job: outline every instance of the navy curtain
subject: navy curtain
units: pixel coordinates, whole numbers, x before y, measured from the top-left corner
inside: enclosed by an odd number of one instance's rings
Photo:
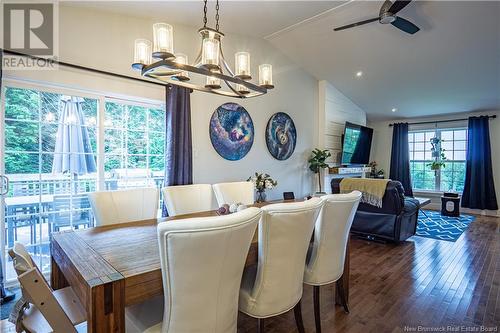
[[[466,208],[481,209],[497,210],[498,208],[494,183],[491,157],[491,153],[489,129],[489,116],[481,116],[479,117],[470,117],[468,121],[468,136],[467,153],[466,174],[464,190],[462,197],[461,206]]]
[[[192,90],[174,85],[166,88],[166,119],[165,166],[165,173],[164,186],[192,184],[192,145],[191,122],[190,95]],[[163,216],[169,216],[165,206],[163,208]]]
[[[400,181],[405,191],[405,196],[413,196],[410,173],[409,145],[408,140],[408,123],[397,123],[393,125],[393,132],[391,156],[390,171],[390,179]]]

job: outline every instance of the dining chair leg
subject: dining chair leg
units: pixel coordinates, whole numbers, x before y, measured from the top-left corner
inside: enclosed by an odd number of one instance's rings
[[[314,313],[316,329],[316,333],[321,333],[321,328],[320,309],[320,286],[314,286],[313,289],[313,295],[314,309]]]
[[[264,333],[264,320],[263,318],[259,318],[258,321],[258,333]]]
[[[349,310],[347,302],[346,297],[344,290],[343,282],[342,278],[336,281],[336,290],[339,295],[341,302],[342,306],[344,307],[344,311],[349,314]]]
[[[299,333],[305,333],[305,331],[302,319],[301,306],[301,301],[300,301],[295,305],[294,310],[294,314],[297,327]]]

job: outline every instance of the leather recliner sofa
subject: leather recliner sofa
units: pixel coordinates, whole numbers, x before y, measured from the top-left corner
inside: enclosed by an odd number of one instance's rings
[[[418,219],[419,203],[416,199],[404,196],[404,190],[402,184],[398,181],[389,181],[383,199],[381,208],[364,203],[359,204],[351,229],[351,233],[374,239],[379,239],[391,241],[398,243],[407,239],[415,234]],[[338,178],[334,178],[331,182],[332,193],[340,193],[340,183],[342,179]]]

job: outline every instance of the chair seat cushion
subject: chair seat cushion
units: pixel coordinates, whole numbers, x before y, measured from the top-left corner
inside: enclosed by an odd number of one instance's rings
[[[85,311],[71,287],[67,287],[62,289],[56,290],[53,294],[73,324],[76,325],[82,323],[86,320],[86,316]],[[25,311],[23,315],[22,323],[25,328],[31,332],[36,333],[34,332],[47,333],[53,331],[51,327],[37,307],[30,304],[30,308]]]
[[[162,323],[159,323],[155,325],[151,327],[150,327],[143,332],[144,333],[161,333],[162,325]]]
[[[163,318],[164,302],[163,295],[159,295],[142,303],[136,304],[126,307],[125,311],[126,327],[126,333],[161,332],[161,326]],[[155,327],[159,327],[157,331]]]

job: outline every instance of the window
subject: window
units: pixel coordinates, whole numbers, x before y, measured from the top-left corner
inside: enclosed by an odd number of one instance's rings
[[[412,180],[413,188],[419,190],[448,191],[462,192],[464,187],[466,159],[467,135],[467,128],[456,128],[450,129],[445,129],[419,130],[409,132],[410,170]],[[432,147],[430,139],[437,138],[441,140],[441,147],[446,158],[444,161],[445,166],[436,171],[432,170],[429,164],[434,161],[431,149]]]
[[[22,242],[45,274],[50,271],[50,234],[56,231],[74,228],[86,228],[95,225],[87,194],[88,192],[143,186],[162,186],[164,170],[165,114],[163,105],[139,104],[133,101],[117,101],[100,96],[90,96],[76,92],[66,95],[57,91],[48,91],[9,85],[4,89],[4,121],[0,125],[6,136],[0,151],[4,173],[9,179],[9,191],[2,203],[3,215],[0,226],[5,232],[5,247],[4,256],[6,267],[5,275],[8,282],[16,279],[7,251],[16,242]],[[86,140],[85,148],[77,153],[69,154],[59,151],[62,135],[61,124],[75,125],[75,117],[62,112],[67,100],[73,98],[78,102],[79,112],[76,117],[82,119],[78,124]],[[93,166],[81,172],[74,172],[68,169],[68,161],[75,158]],[[99,119],[103,119],[103,128],[99,129]],[[67,143],[74,142],[74,137],[70,135]]]
[[[104,140],[104,146],[105,160],[104,165],[106,185],[108,189],[119,189],[124,188],[153,186],[162,187],[164,172],[165,120],[165,113],[163,109],[127,104],[120,102],[107,101],[105,105]]]

